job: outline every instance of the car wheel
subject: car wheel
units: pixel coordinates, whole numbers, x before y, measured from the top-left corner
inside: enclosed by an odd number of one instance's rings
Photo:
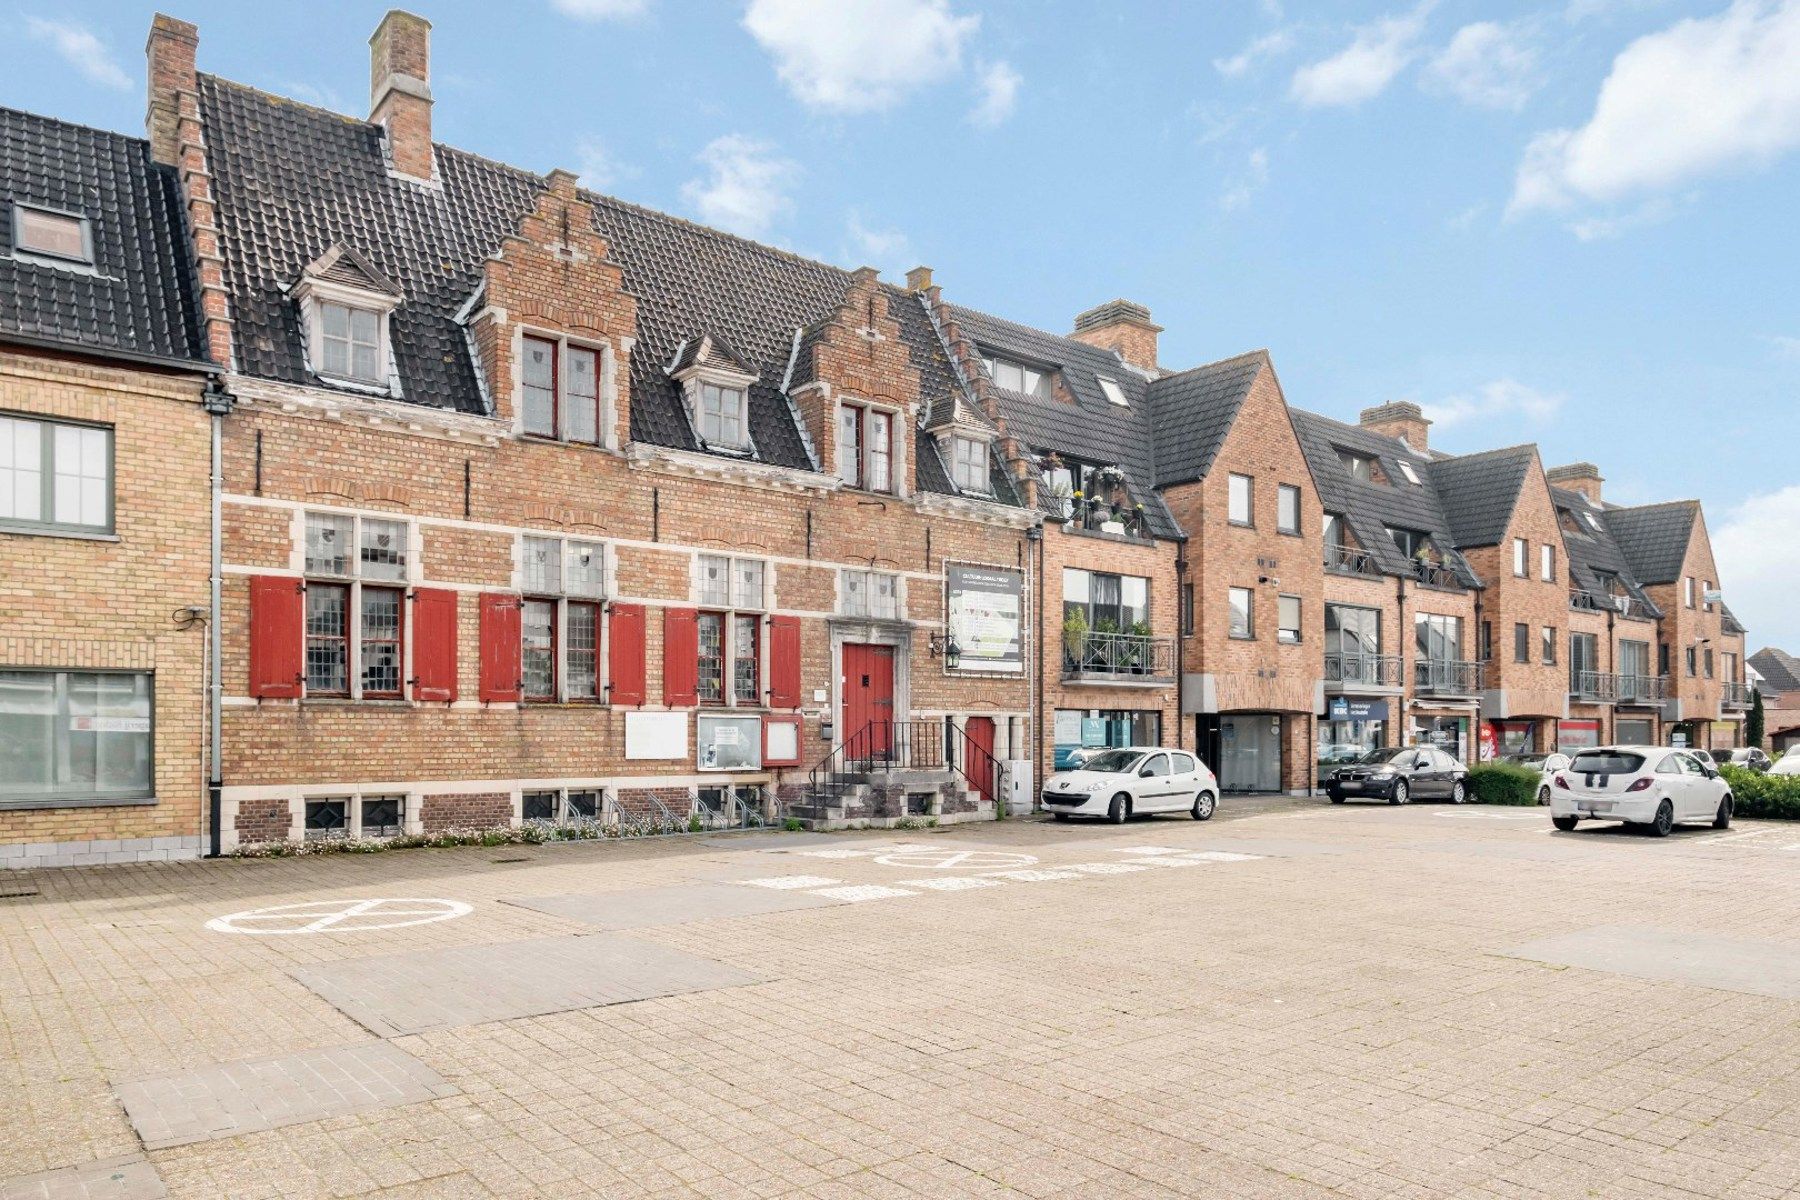
[[[1329,794],[1330,801],[1334,804],[1341,804],[1345,803],[1345,799],[1342,795],[1334,794]]]
[[[1453,784],[1451,796],[1452,803],[1457,804],[1462,804],[1466,803],[1467,797],[1465,784],[1459,780]]]
[[[1541,806],[1548,806],[1551,801],[1551,795],[1549,787],[1542,787],[1538,794],[1538,804]]]
[[[1389,801],[1393,805],[1403,805],[1409,803],[1409,787],[1405,780],[1398,780],[1394,785]]]
[[[1191,812],[1192,817],[1198,821],[1205,821],[1210,819],[1214,814],[1216,806],[1216,797],[1210,792],[1202,790],[1197,796]]]
[[[1578,823],[1578,818],[1571,816],[1553,816],[1553,824],[1556,829],[1566,832],[1575,830]]]
[[[1654,837],[1667,837],[1674,827],[1674,820],[1672,803],[1665,798],[1659,806],[1649,830]]]
[[[1052,814],[1053,820],[1057,822],[1066,822],[1070,820],[1070,814],[1060,812],[1056,812]]]
[[[1107,815],[1110,822],[1114,824],[1122,824],[1130,817],[1131,802],[1129,797],[1122,792],[1113,797]]]
[[[1718,810],[1713,821],[1713,829],[1729,829],[1734,806],[1732,797],[1728,792],[1721,800]]]

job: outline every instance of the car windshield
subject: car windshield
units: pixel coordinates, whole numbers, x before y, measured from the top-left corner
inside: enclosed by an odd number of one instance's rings
[[[1404,753],[1411,754],[1410,748],[1402,748],[1388,747],[1371,750],[1357,761],[1370,764],[1387,762]]]
[[[1112,774],[1123,774],[1129,772],[1133,766],[1142,756],[1141,752],[1133,750],[1114,749],[1100,753],[1088,759],[1080,765],[1079,769],[1090,772]]]
[[[1631,774],[1640,770],[1645,762],[1643,756],[1615,750],[1582,751],[1575,755],[1568,769],[1575,774]]]

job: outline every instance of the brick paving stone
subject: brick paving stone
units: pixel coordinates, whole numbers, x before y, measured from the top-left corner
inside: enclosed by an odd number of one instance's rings
[[[666,887],[568,895],[519,897],[509,903],[609,930],[624,930],[822,906],[832,901],[806,893],[781,895],[727,884],[693,883]],[[834,879],[798,875],[777,880],[755,879],[736,881],[765,888],[802,889],[840,882]]]
[[[433,1070],[397,1047],[381,1042],[369,1042],[347,1047],[311,1051],[267,1059],[235,1062],[119,1084],[118,1096],[145,1147],[153,1150],[209,1139],[224,1138],[378,1108],[421,1102],[454,1094],[456,1089]]]
[[[0,1180],[0,1200],[160,1200],[168,1194],[153,1165],[142,1156],[134,1155],[77,1165],[8,1180]]]

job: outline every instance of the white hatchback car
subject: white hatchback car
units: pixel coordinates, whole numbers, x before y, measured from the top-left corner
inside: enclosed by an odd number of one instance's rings
[[[1780,759],[1776,760],[1768,772],[1772,775],[1785,776],[1800,775],[1800,748],[1788,750]]]
[[[1667,836],[1676,823],[1705,821],[1720,829],[1729,827],[1734,803],[1727,781],[1689,752],[1663,747],[1630,745],[1581,750],[1552,777],[1551,812],[1556,829],[1572,831],[1581,820],[1609,820],[1643,826],[1656,836]]]
[[[1118,824],[1135,814],[1184,811],[1198,820],[1208,820],[1215,812],[1219,791],[1214,774],[1190,752],[1154,747],[1123,747],[1100,752],[1087,759],[1076,769],[1053,774],[1045,782],[1042,794],[1043,806],[1059,821],[1074,816],[1103,816]]]

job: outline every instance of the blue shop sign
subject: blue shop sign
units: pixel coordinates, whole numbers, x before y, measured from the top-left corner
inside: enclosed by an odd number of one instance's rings
[[[1366,700],[1358,700],[1341,697],[1335,697],[1328,701],[1327,719],[1338,721],[1355,721],[1384,720],[1388,719],[1388,701],[1384,699]]]

